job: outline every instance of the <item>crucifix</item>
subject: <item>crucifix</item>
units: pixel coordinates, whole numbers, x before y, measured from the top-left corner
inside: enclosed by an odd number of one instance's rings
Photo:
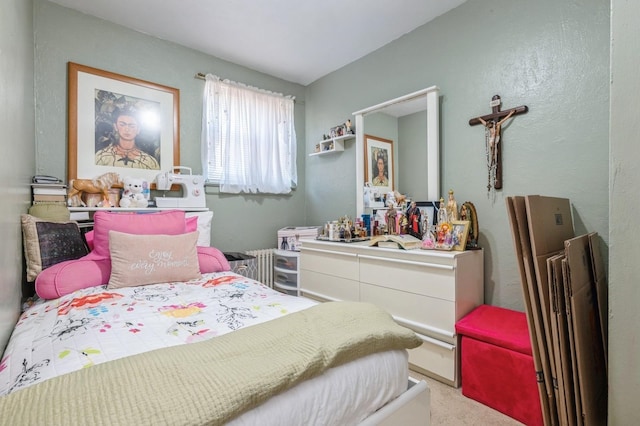
[[[501,135],[502,124],[514,115],[528,112],[528,107],[525,105],[501,111],[501,100],[499,95],[494,95],[490,103],[492,110],[491,114],[469,119],[469,125],[482,124],[485,128],[485,138],[488,174],[488,183],[487,188],[489,192],[492,189],[502,189],[502,183]]]

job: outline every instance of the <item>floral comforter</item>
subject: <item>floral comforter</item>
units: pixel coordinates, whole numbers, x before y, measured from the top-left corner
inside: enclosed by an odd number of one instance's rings
[[[49,378],[119,358],[160,348],[201,341],[251,325],[267,321],[311,306],[316,303],[306,299],[288,296],[273,290],[258,282],[231,272],[203,274],[202,279],[186,282],[168,283],[108,290],[103,286],[84,289],[54,300],[39,301],[23,313],[18,322],[0,363],[0,396],[43,381]]]

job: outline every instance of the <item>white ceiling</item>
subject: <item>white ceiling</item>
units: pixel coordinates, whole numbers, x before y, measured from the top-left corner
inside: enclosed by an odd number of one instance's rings
[[[153,36],[183,45],[231,62],[286,80],[306,85],[383,46],[461,4],[467,0],[89,0],[50,0],[53,2]]]

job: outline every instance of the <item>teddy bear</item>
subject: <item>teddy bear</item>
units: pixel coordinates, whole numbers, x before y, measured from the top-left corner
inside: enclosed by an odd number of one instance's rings
[[[146,183],[143,179],[128,177],[124,178],[124,190],[121,199],[119,203],[120,207],[127,208],[131,207],[136,208],[143,208],[148,206],[148,201],[143,194]]]

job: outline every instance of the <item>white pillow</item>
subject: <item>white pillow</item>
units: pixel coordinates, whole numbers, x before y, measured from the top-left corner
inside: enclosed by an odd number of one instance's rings
[[[211,224],[213,215],[213,211],[205,211],[203,212],[186,212],[185,215],[186,218],[197,216],[197,229],[199,233],[197,244],[198,246],[202,246],[209,247],[211,238]]]

